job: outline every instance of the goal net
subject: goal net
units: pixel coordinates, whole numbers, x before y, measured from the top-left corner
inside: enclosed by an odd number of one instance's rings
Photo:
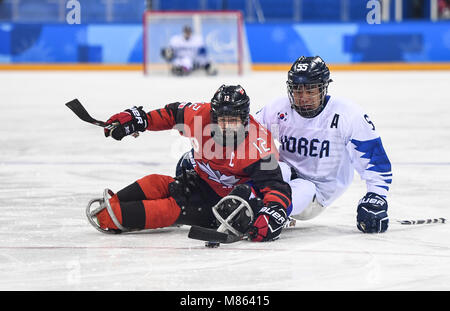
[[[242,74],[250,70],[250,65],[247,42],[243,24],[242,15],[240,11],[147,11],[144,15],[144,55],[143,59],[144,63],[144,73],[148,75],[165,73],[169,73],[171,66],[169,62],[164,59],[161,53],[162,49],[168,47],[170,39],[175,35],[181,35],[183,27],[188,26],[192,29],[194,35],[201,36],[206,48],[206,56],[219,74]]]

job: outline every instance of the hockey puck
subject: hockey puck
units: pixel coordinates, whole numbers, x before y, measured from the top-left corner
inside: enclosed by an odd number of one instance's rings
[[[220,246],[220,242],[219,242],[207,241],[209,242],[205,242],[205,247],[212,248],[216,248]]]

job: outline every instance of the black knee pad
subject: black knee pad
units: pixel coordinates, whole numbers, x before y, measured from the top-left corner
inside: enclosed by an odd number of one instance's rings
[[[142,189],[138,183],[136,181],[118,192],[117,191],[117,195],[118,197],[120,202],[128,202],[145,200],[146,198],[144,193]]]
[[[146,215],[144,205],[142,201],[136,201],[132,202],[120,202],[121,211],[122,215],[122,224],[123,226],[132,230],[139,229],[145,229]]]

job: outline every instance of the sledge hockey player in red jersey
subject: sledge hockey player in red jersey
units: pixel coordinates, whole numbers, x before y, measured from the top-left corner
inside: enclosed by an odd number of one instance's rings
[[[219,201],[230,194],[245,198],[250,204],[254,218],[248,218],[248,211],[239,212],[245,217],[231,219],[240,232],[248,235],[252,241],[268,241],[277,239],[287,219],[287,210],[291,204],[291,188],[284,180],[277,159],[277,152],[270,133],[249,115],[250,100],[245,91],[240,85],[234,86],[222,85],[214,95],[210,103],[171,103],[162,108],[147,113],[140,107],[134,107],[112,116],[107,122],[116,126],[112,129],[105,129],[105,136],[120,140],[125,136],[148,130],[153,131],[176,129],[184,136],[190,138],[194,150],[195,170],[184,171],[174,178],[165,175],[151,174],[140,179],[114,194],[111,190],[105,190],[104,199],[99,209],[88,213],[88,220],[101,231],[118,233],[122,232],[165,227],[184,224],[216,229],[220,224],[212,210]]]

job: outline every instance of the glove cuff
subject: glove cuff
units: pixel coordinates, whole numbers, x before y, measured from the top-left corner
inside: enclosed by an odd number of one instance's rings
[[[259,212],[268,215],[274,220],[276,224],[280,225],[284,225],[288,219],[287,214],[285,209],[279,205],[273,204],[269,206],[263,206]]]
[[[135,126],[136,126],[135,130],[138,131],[143,132],[147,129],[148,125],[148,119],[147,114],[142,108],[144,107],[140,106],[138,107],[134,106],[131,108],[124,111],[129,112],[135,121]]]
[[[380,195],[372,192],[368,192],[358,203],[358,207],[363,207],[371,209],[375,209],[386,210],[387,212],[388,206],[386,199]]]

